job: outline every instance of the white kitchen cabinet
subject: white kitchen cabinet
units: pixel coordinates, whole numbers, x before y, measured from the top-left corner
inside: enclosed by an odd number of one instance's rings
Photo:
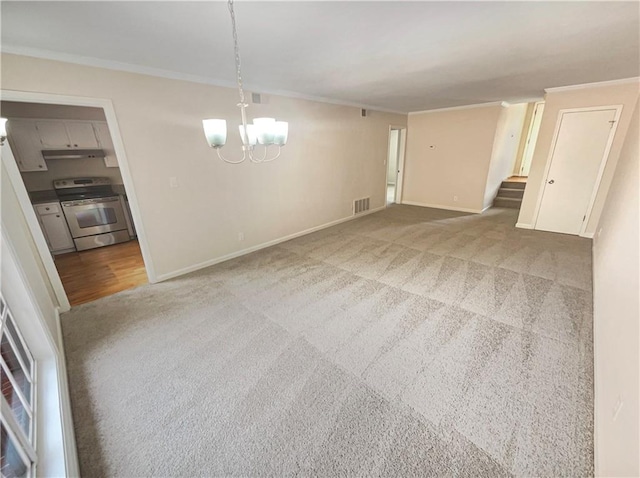
[[[91,122],[85,121],[45,120],[37,120],[35,123],[42,149],[73,149],[94,148],[98,148],[98,141]]]
[[[99,142],[100,147],[106,154],[104,161],[106,167],[119,167],[114,148],[107,123],[105,122],[95,122],[92,124]]]
[[[92,124],[88,122],[81,122],[65,121],[65,124],[70,142],[73,148],[98,148],[98,142]]]
[[[28,120],[24,120],[10,119],[7,123],[7,134],[9,143],[16,159],[19,170],[23,172],[45,171],[48,169],[41,152],[41,146],[34,121]]]
[[[64,149],[71,148],[72,145],[64,122],[59,120],[40,120],[35,122],[35,124],[42,149]]]
[[[50,250],[53,254],[72,251],[75,250],[75,245],[59,202],[50,202],[52,203],[37,204],[35,208],[39,222],[43,231],[45,238]]]

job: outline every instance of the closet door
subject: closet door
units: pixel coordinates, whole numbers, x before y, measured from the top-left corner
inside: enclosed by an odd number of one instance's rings
[[[608,109],[599,108],[591,110],[565,111],[560,115],[560,123],[552,153],[551,162],[545,182],[542,199],[537,218],[535,229],[577,235],[583,232],[583,225],[586,221],[609,150],[615,132],[619,110],[615,106]]]

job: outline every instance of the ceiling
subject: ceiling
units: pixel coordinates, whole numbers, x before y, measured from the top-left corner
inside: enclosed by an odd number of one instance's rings
[[[514,101],[542,96],[544,88],[640,76],[640,2],[398,2],[252,2],[239,0],[235,5],[245,86],[250,91],[315,98],[385,110],[406,112],[495,101]],[[230,20],[225,2],[140,2],[17,2],[1,1],[2,47],[5,51],[121,69],[188,78],[233,87],[235,79]]]

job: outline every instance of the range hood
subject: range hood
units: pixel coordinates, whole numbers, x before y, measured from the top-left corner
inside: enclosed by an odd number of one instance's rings
[[[45,160],[64,159],[79,159],[100,158],[104,158],[106,155],[103,149],[76,149],[74,150],[67,149],[63,150],[43,150],[42,155]]]

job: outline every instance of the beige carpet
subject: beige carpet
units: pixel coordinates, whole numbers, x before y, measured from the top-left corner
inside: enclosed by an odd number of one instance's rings
[[[276,246],[175,280],[131,290],[76,308],[62,317],[81,469],[84,476],[510,476],[585,476],[593,474],[593,413],[591,240],[514,228],[517,211],[493,209],[480,216],[406,206],[396,207]]]

